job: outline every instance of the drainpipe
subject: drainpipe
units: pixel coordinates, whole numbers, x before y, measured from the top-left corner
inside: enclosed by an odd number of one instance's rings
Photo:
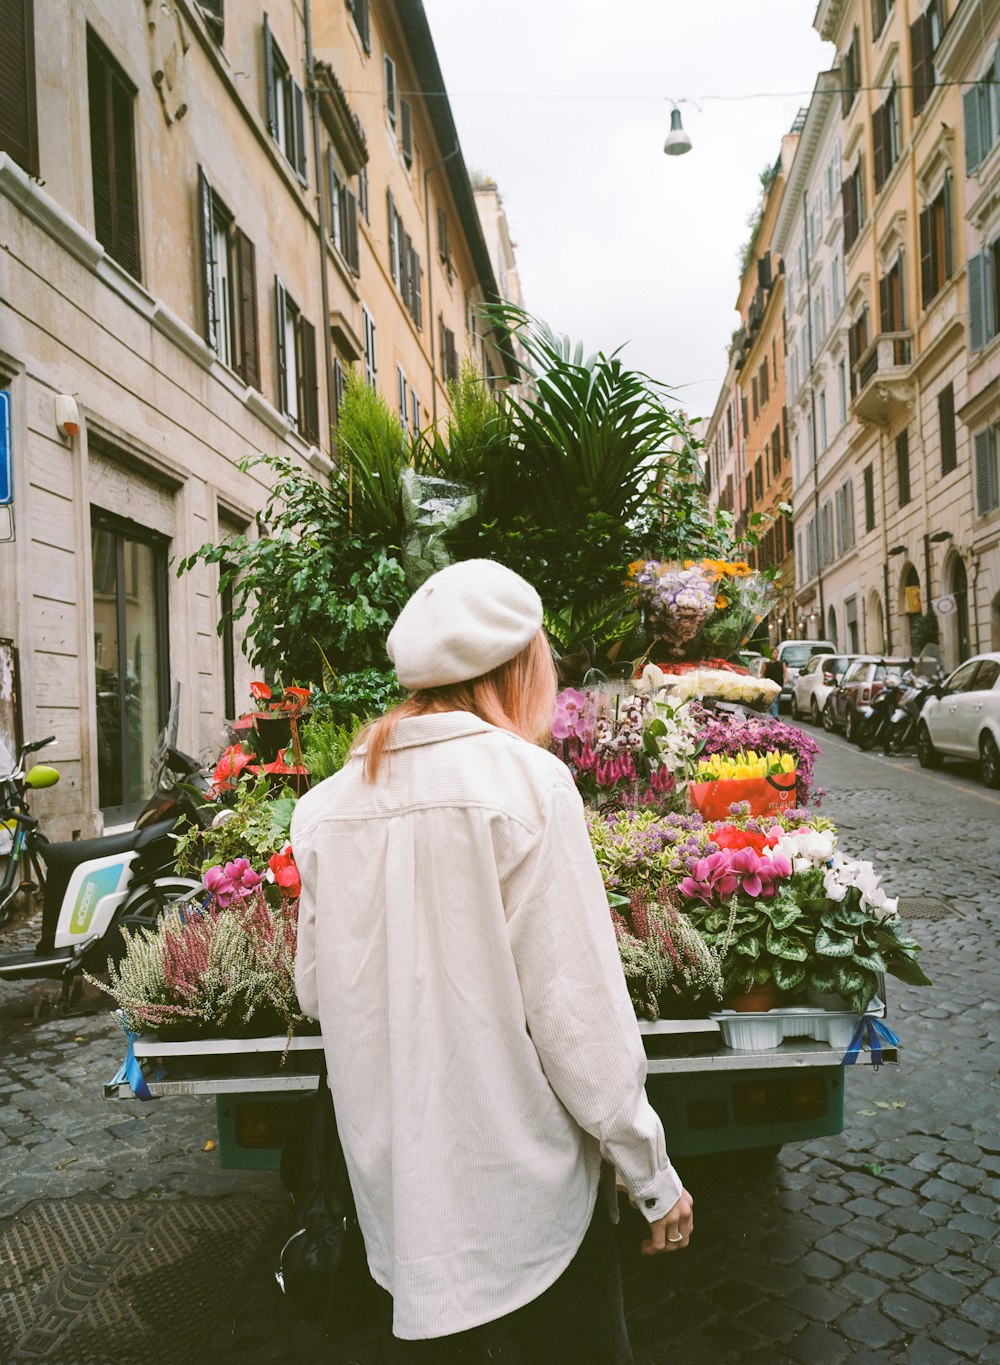
[[[824,596],[819,483],[818,472],[817,423],[814,374],[815,370],[815,353],[812,318],[811,266],[809,236],[809,223],[807,193],[803,191],[804,240],[806,273],[807,311],[807,332],[809,344],[809,369],[808,374],[810,397],[811,429],[811,452],[813,473],[817,560],[817,584],[819,600],[820,628],[816,638],[823,639],[827,628]]]
[[[972,595],[976,650],[977,654],[981,652],[979,616],[978,587],[978,580],[980,569],[980,557],[978,553],[974,553],[972,557],[973,572]]]
[[[882,513],[881,521],[883,566],[884,570],[885,620],[884,641],[886,654],[891,656],[893,648],[892,639],[892,609],[888,549],[888,536],[885,469],[884,464],[884,428],[880,426],[878,430],[878,455],[880,494]]]
[[[435,170],[458,154],[460,149],[457,143],[453,150],[424,169],[423,176],[423,190],[425,221],[425,241],[427,266],[428,320],[430,348],[432,390],[432,424],[436,430],[437,412],[436,340],[434,330],[433,301],[433,267],[431,255],[431,241],[430,208],[428,189],[429,175]]]
[[[326,214],[326,197],[323,192],[319,104],[319,91],[315,81],[315,69],[311,22],[311,0],[304,0],[304,17],[307,89],[309,95],[314,164],[316,173],[320,260],[320,275],[323,322],[322,326],[327,407],[327,448],[332,456],[335,448],[334,435],[335,390],[330,318],[330,301],[327,254],[328,228]]]

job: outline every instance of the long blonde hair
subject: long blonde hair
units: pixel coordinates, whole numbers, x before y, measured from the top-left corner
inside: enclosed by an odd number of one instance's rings
[[[362,731],[355,742],[354,751],[364,748],[364,779],[374,783],[396,726],[405,719],[437,712],[465,711],[492,725],[535,743],[547,738],[557,691],[556,673],[551,651],[543,631],[539,631],[530,643],[510,660],[488,673],[461,683],[437,688],[419,690]]]

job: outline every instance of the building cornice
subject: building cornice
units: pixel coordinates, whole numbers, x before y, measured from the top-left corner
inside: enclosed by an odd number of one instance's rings
[[[848,0],[821,0],[814,15],[813,26],[823,40],[836,43],[845,12],[848,7]]]
[[[829,115],[835,106],[835,87],[840,75],[835,71],[820,72],[817,79],[789,173],[781,209],[774,228],[772,244],[778,255],[784,256],[796,218],[802,211],[802,195],[806,188],[825,134],[828,130]]]
[[[934,55],[934,64],[948,80],[963,80],[983,53],[983,34],[992,31],[1000,19],[1000,0],[961,0]]]
[[[343,89],[332,68],[328,63],[318,60],[314,63],[314,75],[319,101],[319,111],[330,138],[337,150],[348,176],[356,175],[368,161],[368,149],[364,131],[357,116],[351,108]]]

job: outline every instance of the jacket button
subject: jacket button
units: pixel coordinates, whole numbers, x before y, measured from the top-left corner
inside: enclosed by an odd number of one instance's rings
[[[646,1208],[653,1208],[656,1203],[656,1198],[647,1198],[644,1202]]]

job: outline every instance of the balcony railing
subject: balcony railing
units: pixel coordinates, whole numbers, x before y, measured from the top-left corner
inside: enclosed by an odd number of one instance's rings
[[[880,333],[864,351],[854,366],[856,386],[854,410],[862,419],[881,424],[891,421],[901,405],[908,404],[912,396],[912,387],[909,382],[909,372],[912,360],[912,331],[897,331]]]

